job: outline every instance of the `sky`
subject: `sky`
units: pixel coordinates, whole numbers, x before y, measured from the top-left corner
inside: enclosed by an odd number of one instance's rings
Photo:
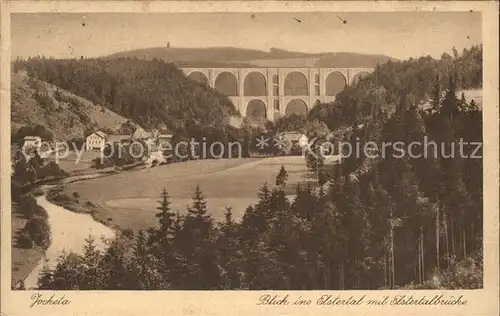
[[[454,45],[458,50],[482,43],[481,32],[481,14],[468,12],[362,12],[358,13],[310,12],[304,13],[289,13],[87,13],[15,13],[11,17],[12,58],[36,56],[63,58],[97,57],[128,50],[151,47],[165,47],[168,41],[172,47],[239,47],[268,51],[271,47],[308,53],[327,52],[349,52],[385,55],[400,59],[430,55],[438,59],[444,51],[450,53]]]

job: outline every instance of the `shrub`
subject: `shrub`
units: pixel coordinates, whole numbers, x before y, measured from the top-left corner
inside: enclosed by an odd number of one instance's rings
[[[50,97],[46,91],[43,91],[39,90],[35,92],[33,96],[35,100],[39,103],[42,108],[51,108],[54,106],[54,102],[52,98]]]
[[[77,150],[81,150],[85,144],[85,139],[82,137],[76,137],[67,141],[68,147],[69,145],[70,150],[75,150],[75,147]]]
[[[123,234],[126,238],[131,239],[134,237],[134,233],[132,229],[128,228],[122,231]]]
[[[17,246],[21,248],[27,249],[31,249],[35,247],[35,244],[31,238],[27,231],[22,231],[17,237]]]
[[[34,188],[31,192],[33,195],[34,196],[36,197],[44,195],[44,192],[41,190],[43,189],[41,189],[37,187],[38,188]]]
[[[22,187],[23,187],[21,182],[14,180],[12,180],[11,183],[11,197],[12,201],[19,202],[22,192]]]
[[[80,196],[78,192],[73,192],[72,194],[74,198],[79,198]]]
[[[29,219],[33,217],[37,212],[39,207],[36,201],[33,197],[33,196],[28,194],[23,196],[22,196],[19,201],[18,208],[20,213],[24,215],[25,218]]]
[[[48,163],[40,169],[38,174],[39,178],[50,177],[54,177],[58,178],[67,177],[69,174],[65,171],[60,168],[58,164],[53,161],[51,161]]]
[[[54,97],[57,101],[61,102],[65,101],[65,99],[62,94],[62,91],[58,88],[57,87],[54,93]]]
[[[28,234],[30,238],[37,246],[41,246],[42,248],[47,249],[51,241],[51,237],[50,228],[48,224],[47,219],[39,216],[34,216],[29,219],[24,228],[24,229]]]
[[[73,199],[69,196],[63,193],[57,193],[51,196],[51,200],[55,202],[64,203],[71,202],[72,200]]]

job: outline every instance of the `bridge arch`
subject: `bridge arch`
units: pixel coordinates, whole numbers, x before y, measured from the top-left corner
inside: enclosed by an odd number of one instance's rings
[[[246,109],[246,115],[245,115],[249,120],[253,122],[257,122],[265,120],[267,117],[267,108],[265,104],[262,100],[258,99],[253,99],[248,102]]]
[[[189,74],[187,77],[201,84],[209,86],[207,85],[209,84],[208,77],[202,72],[198,71],[194,71],[190,73]]]
[[[290,96],[305,96],[309,95],[308,80],[306,76],[302,72],[294,71],[287,74],[284,81],[284,94]]]
[[[361,79],[366,77],[366,76],[370,75],[370,73],[366,71],[361,71],[354,75],[351,81],[351,85],[355,86]]]
[[[285,115],[287,116],[292,114],[303,115],[303,116],[307,115],[307,111],[308,111],[307,105],[303,100],[299,99],[293,99],[288,102],[288,103],[285,110]]]
[[[337,71],[336,71],[329,73],[326,79],[325,84],[326,95],[330,96],[334,96],[338,93],[342,91],[347,85],[347,79],[341,72]]]
[[[216,77],[214,86],[217,91],[224,95],[229,96],[237,96],[238,94],[238,82],[236,76],[232,73],[225,71],[223,72],[222,72]]]
[[[262,73],[254,71],[249,73],[245,76],[244,83],[244,96],[267,96],[267,88],[266,77]]]

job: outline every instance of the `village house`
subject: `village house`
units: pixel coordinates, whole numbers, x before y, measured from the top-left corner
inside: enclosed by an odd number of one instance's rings
[[[308,144],[308,140],[307,136],[299,132],[295,131],[290,131],[288,132],[284,132],[281,134],[284,139],[290,143],[292,147],[301,148]]]
[[[24,138],[23,149],[28,148],[33,148],[37,150],[39,150],[41,146],[42,141],[40,137],[36,136],[27,136],[25,137]]]
[[[86,142],[85,147],[87,151],[98,149],[98,150],[102,150],[104,147],[107,139],[107,135],[104,132],[100,131],[96,131],[86,137]]]
[[[139,127],[134,131],[133,135],[132,133],[132,138],[135,139],[147,140],[152,138],[152,133],[145,131],[143,128]]]
[[[163,144],[170,143],[173,137],[173,135],[169,134],[159,134],[157,137],[157,145]]]

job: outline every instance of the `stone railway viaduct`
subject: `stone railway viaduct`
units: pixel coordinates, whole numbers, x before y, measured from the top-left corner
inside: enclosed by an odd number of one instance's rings
[[[318,103],[331,102],[335,100],[335,96],[347,86],[356,84],[359,79],[373,72],[374,68],[181,68],[184,73],[192,79],[212,87],[229,98],[242,115],[256,119],[265,117],[270,120],[274,120],[281,116],[293,113],[304,114]]]

